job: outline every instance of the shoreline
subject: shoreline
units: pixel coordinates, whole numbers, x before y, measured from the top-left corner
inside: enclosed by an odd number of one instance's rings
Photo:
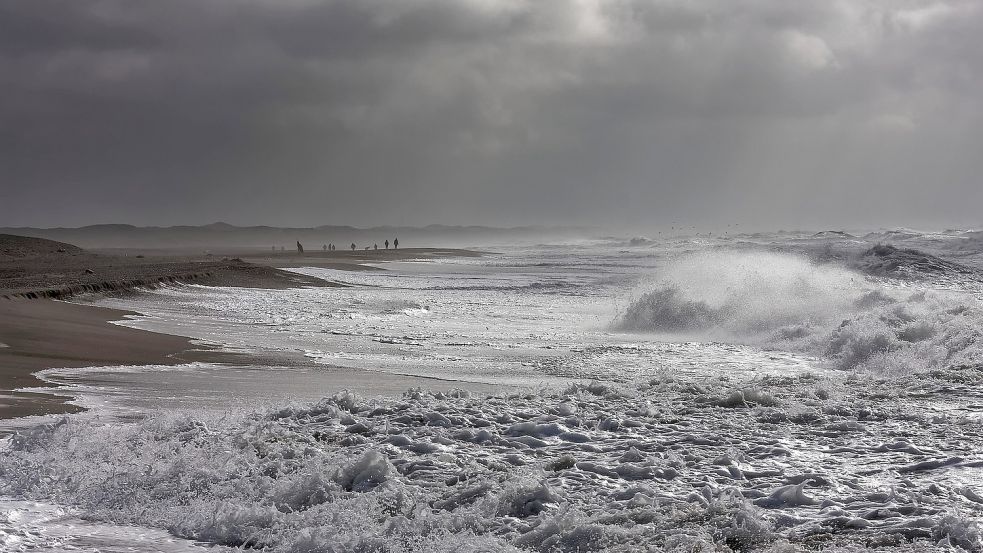
[[[0,333],[6,347],[0,349],[0,419],[52,414],[81,412],[81,408],[69,403],[70,399],[60,395],[18,391],[24,388],[55,388],[33,375],[39,371],[50,368],[64,368],[130,364],[134,365],[173,364],[185,362],[176,356],[198,347],[188,338],[123,327],[111,322],[139,313],[45,299],[0,300]]]
[[[60,299],[94,292],[83,285],[59,286],[59,281],[44,281],[45,290],[67,290],[65,294],[36,292],[5,294],[13,288],[0,280],[0,420],[47,415],[79,413],[86,409],[70,403],[75,399],[56,392],[59,388],[36,377],[33,373],[52,368],[78,368],[121,365],[175,365],[192,362],[260,364],[286,367],[313,366],[312,362],[285,354],[230,352],[195,343],[192,338],[132,328],[113,323],[138,312],[67,302]],[[361,263],[427,257],[449,257],[464,252],[444,250],[406,250],[397,257],[392,249],[387,257],[364,251],[348,256],[292,255],[272,256],[245,262],[237,260],[223,261],[217,272],[187,282],[217,286],[278,289],[307,286],[341,286],[335,283],[284,271],[279,267],[322,266],[328,263],[341,270],[384,270]],[[402,391],[425,383],[419,377],[387,374],[387,382],[380,383],[378,373],[319,365],[318,369],[335,370],[340,382],[338,388],[373,388]],[[144,271],[138,282],[104,286],[96,291],[139,293],[138,288],[171,283],[183,283],[161,272],[162,265],[155,264],[152,271]]]

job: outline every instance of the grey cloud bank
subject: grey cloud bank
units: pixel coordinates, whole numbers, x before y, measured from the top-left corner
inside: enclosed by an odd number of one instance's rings
[[[92,223],[179,224],[223,220],[244,224],[559,224],[666,226],[677,221],[704,226],[732,223],[783,226],[980,224],[983,129],[983,4],[975,0],[871,0],[843,2],[628,0],[530,1],[505,0],[285,1],[48,2],[0,1],[0,219],[4,225],[79,225]]]

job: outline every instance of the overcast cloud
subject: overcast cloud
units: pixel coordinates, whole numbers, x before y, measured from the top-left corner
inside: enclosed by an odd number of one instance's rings
[[[0,225],[76,225],[103,222],[146,224],[204,223],[221,220],[239,224],[578,224],[659,227],[680,221],[708,228],[734,223],[778,227],[966,225],[983,223],[983,3],[978,0],[570,0],[237,0],[91,1],[1,0],[0,13]]]

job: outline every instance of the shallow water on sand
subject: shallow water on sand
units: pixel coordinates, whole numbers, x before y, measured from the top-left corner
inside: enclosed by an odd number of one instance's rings
[[[259,350],[306,357],[319,366],[376,372],[360,393],[393,393],[390,375],[422,378],[415,385],[451,385],[483,391],[497,386],[528,387],[563,384],[585,379],[625,382],[666,370],[719,372],[736,375],[820,371],[809,357],[728,343],[657,339],[651,335],[610,330],[638,284],[659,263],[661,253],[602,254],[597,250],[574,248],[564,254],[523,251],[483,258],[421,263],[394,263],[377,272],[349,272],[318,268],[295,270],[350,285],[345,288],[317,288],[293,290],[240,290],[190,286],[160,290],[135,298],[99,300],[98,305],[132,309],[147,315],[120,322],[133,327],[190,336],[234,350]],[[305,391],[349,387],[334,371],[285,373],[282,382],[298,378]],[[270,400],[297,398],[297,385],[263,387]],[[217,379],[218,395],[243,393],[235,379]],[[50,375],[63,384],[64,376]]]

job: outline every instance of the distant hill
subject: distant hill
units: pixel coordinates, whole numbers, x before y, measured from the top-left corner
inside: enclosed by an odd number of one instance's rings
[[[140,227],[124,224],[104,224],[73,228],[0,228],[0,232],[72,243],[88,249],[203,249],[278,248],[294,249],[297,240],[310,249],[320,249],[323,244],[332,243],[343,249],[354,242],[360,247],[378,243],[381,248],[384,242],[398,237],[402,247],[475,247],[517,243],[526,244],[548,242],[554,240],[589,237],[593,234],[592,229],[577,227],[549,227],[531,226],[507,228],[434,225],[423,227],[384,227],[362,228],[328,225],[309,228],[288,228],[264,226],[241,227],[219,222],[201,226]]]
[[[7,234],[0,234],[0,260],[19,259],[54,256],[67,256],[87,253],[83,249],[71,244],[34,237],[29,237]]]

